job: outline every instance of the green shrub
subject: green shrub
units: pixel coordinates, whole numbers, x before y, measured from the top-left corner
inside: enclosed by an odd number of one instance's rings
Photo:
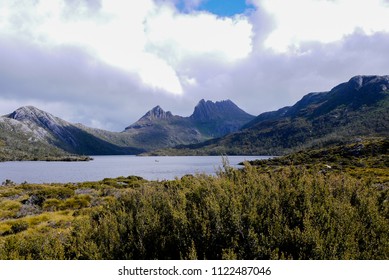
[[[61,209],[61,207],[62,201],[59,200],[55,198],[51,198],[46,200],[45,201],[42,207],[44,211],[56,211],[60,209]]]
[[[0,208],[1,210],[12,211],[18,211],[21,207],[21,203],[17,201],[9,200],[5,200],[0,202]]]
[[[69,198],[62,202],[59,206],[61,210],[70,209],[80,209],[85,208],[90,206],[91,198],[89,195],[80,195],[73,197]]]
[[[22,220],[8,221],[9,226],[2,224],[3,235],[0,239],[0,259],[44,259],[51,258],[74,259],[389,259],[389,189],[386,181],[380,182],[364,176],[360,179],[339,170],[323,172],[323,165],[296,166],[259,168],[247,164],[243,170],[231,169],[226,162],[225,168],[219,171],[217,176],[197,175],[169,181],[149,182],[136,178],[107,179],[99,190],[91,192],[90,183],[85,191],[73,191],[82,189],[81,185],[73,186],[70,192],[55,191],[53,186],[36,187],[26,192],[27,197],[45,192],[42,208],[46,211],[66,210],[67,214],[58,212],[26,217]],[[60,193],[71,195],[62,200]],[[101,199],[101,204],[92,203],[96,199]]]
[[[24,231],[28,229],[29,225],[26,221],[18,221],[14,222],[11,226],[11,233],[15,233],[14,234]]]
[[[372,187],[370,182],[365,183],[345,175],[320,173],[317,168],[310,170],[303,168],[285,168],[273,173],[258,173],[254,167],[247,166],[244,171],[229,170],[218,177],[199,175],[192,177],[187,176],[180,180],[157,183],[132,190],[118,200],[111,201],[102,209],[93,211],[83,236],[83,242],[87,242],[91,251],[84,246],[84,257],[96,255],[96,248],[99,248],[99,256],[104,259],[174,259],[185,258],[212,259],[383,259],[389,258],[388,239],[389,228],[386,202],[389,193]],[[75,247],[80,241],[73,240]]]

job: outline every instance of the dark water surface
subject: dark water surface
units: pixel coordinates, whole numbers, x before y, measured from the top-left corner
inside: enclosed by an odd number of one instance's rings
[[[33,161],[15,162],[0,162],[0,183],[8,179],[16,183],[28,182],[29,183],[52,183],[56,182],[60,183],[90,181],[94,181],[122,176],[137,175],[149,180],[168,180],[188,174],[202,173],[213,174],[222,166],[222,157],[218,156],[191,156],[169,157],[148,157],[126,156],[93,156],[94,160],[87,162],[37,162]],[[245,160],[265,159],[270,157],[258,156],[228,156],[228,161],[232,167],[238,167],[237,164]]]

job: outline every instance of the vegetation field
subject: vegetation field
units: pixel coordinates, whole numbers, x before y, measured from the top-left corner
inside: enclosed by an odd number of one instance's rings
[[[351,146],[334,148],[330,150],[296,154],[259,163],[245,163],[244,169],[239,170],[229,167],[227,159],[216,176],[200,175],[189,175],[169,181],[147,181],[139,177],[122,177],[94,182],[43,185],[27,184],[16,185],[7,180],[0,188],[0,259],[389,259],[389,180],[387,140],[379,140],[363,144],[353,151]]]

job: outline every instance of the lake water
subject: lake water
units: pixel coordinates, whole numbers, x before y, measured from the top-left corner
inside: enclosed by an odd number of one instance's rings
[[[122,176],[137,175],[149,180],[168,180],[188,174],[202,173],[213,174],[222,166],[222,157],[218,156],[191,156],[169,157],[149,157],[127,156],[93,156],[94,160],[87,162],[38,162],[34,161],[14,162],[0,162],[0,183],[8,179],[16,183],[28,182],[29,183],[60,183],[90,181],[94,181]],[[265,159],[270,157],[254,156],[228,156],[228,161],[232,167],[239,167],[238,163],[246,160]]]

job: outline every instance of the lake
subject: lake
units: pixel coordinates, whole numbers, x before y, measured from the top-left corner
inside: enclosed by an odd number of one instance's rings
[[[133,175],[140,176],[149,180],[168,180],[188,174],[204,173],[207,174],[215,174],[222,165],[222,157],[218,156],[206,156],[150,157],[128,156],[92,156],[94,160],[87,162],[55,162],[33,161],[11,162],[0,162],[0,183],[8,179],[16,183],[28,182],[29,183],[63,183],[72,182],[95,181],[101,180],[105,178],[115,178],[121,176],[128,176]],[[232,167],[239,167],[238,163],[246,160],[265,159],[270,157],[262,156],[228,156],[228,161]]]

